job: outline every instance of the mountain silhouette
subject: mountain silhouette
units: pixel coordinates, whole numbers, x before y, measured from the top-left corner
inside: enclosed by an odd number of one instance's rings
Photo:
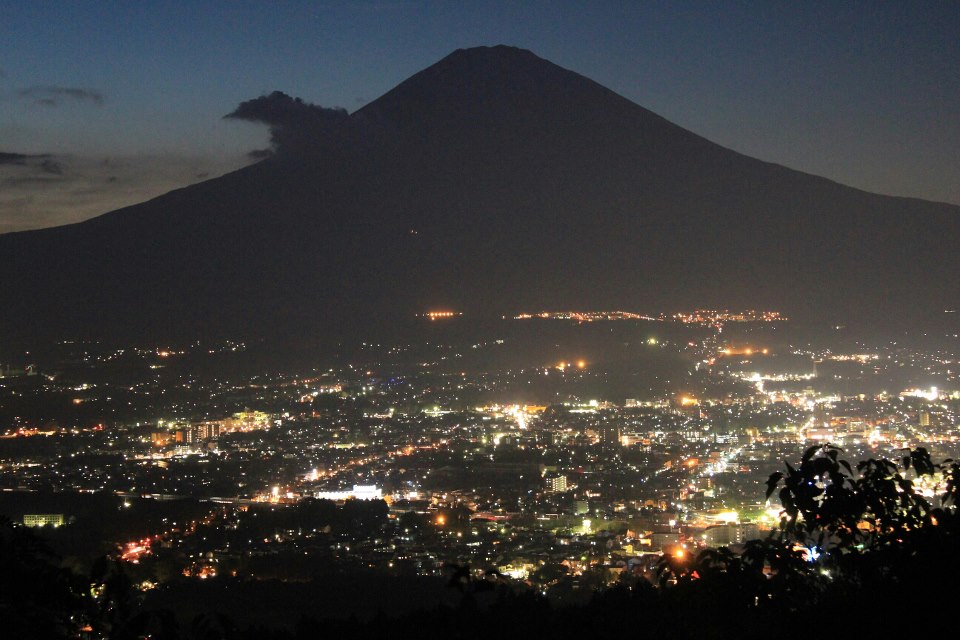
[[[610,308],[655,312],[695,307],[772,308],[800,318],[919,318],[951,306],[959,294],[960,206],[871,194],[731,151],[675,125],[594,82],[521,49],[499,46],[456,51],[352,114],[308,105],[278,93],[244,103],[230,117],[263,121],[272,127],[275,153],[251,166],[78,224],[0,236],[0,332],[12,340],[75,336],[157,339],[230,336],[343,335],[404,322],[430,308],[450,308],[476,316],[497,316],[520,310]]]

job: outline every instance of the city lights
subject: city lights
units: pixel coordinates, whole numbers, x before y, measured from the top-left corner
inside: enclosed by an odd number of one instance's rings
[[[765,503],[764,485],[779,461],[800,455],[808,446],[834,444],[856,456],[881,455],[894,460],[919,442],[947,458],[960,446],[958,360],[941,352],[904,351],[898,344],[827,350],[763,341],[752,330],[734,339],[731,326],[687,322],[666,315],[659,326],[656,337],[629,324],[553,326],[560,332],[611,334],[614,353],[588,341],[550,337],[549,351],[512,349],[515,338],[500,331],[456,343],[430,335],[430,344],[365,342],[362,357],[316,370],[196,380],[190,373],[146,368],[159,356],[155,347],[140,350],[148,381],[110,380],[118,351],[90,358],[97,377],[47,381],[33,390],[38,401],[56,389],[71,413],[75,397],[97,419],[71,425],[73,413],[44,424],[17,423],[0,435],[0,443],[56,442],[59,446],[28,460],[0,457],[0,466],[17,496],[32,496],[50,485],[63,494],[116,496],[107,518],[146,517],[136,535],[116,536],[112,557],[133,569],[165,562],[181,580],[214,582],[221,578],[302,580],[314,557],[342,571],[355,566],[390,575],[444,576],[446,562],[493,568],[499,573],[474,579],[510,581],[548,592],[564,577],[610,585],[626,571],[644,580],[666,556],[684,571],[704,549],[734,548],[789,525],[775,491]],[[20,520],[40,529],[76,526],[72,512],[44,514],[39,507]],[[912,480],[916,493],[932,501],[945,491],[944,474]],[[875,392],[868,388],[909,368],[923,373],[905,381],[903,393]],[[164,518],[153,515],[180,503],[198,505],[189,518]],[[795,551],[818,569],[827,551],[805,545]],[[178,347],[178,362],[221,353],[206,345],[196,353]],[[111,419],[113,408],[137,405],[133,418]],[[262,557],[283,559],[274,566],[247,560]],[[784,332],[783,319],[760,326]],[[633,370],[616,379],[622,361]],[[943,526],[940,516],[928,518],[930,526]]]

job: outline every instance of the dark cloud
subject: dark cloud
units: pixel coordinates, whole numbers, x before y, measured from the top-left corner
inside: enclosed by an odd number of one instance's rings
[[[273,156],[273,150],[269,149],[256,149],[248,152],[247,156],[252,159],[259,160],[267,158]]]
[[[31,99],[38,105],[52,107],[60,106],[66,99],[78,102],[88,102],[98,106],[102,106],[104,99],[101,93],[93,89],[56,86],[35,86],[20,90],[20,96]]]
[[[0,165],[18,165],[22,166],[26,165],[29,161],[37,159],[46,159],[50,157],[49,154],[43,154],[35,155],[7,152],[0,152]]]
[[[306,102],[299,98],[294,98],[278,90],[273,93],[243,102],[232,112],[223,117],[227,119],[234,119],[265,124],[270,127],[271,139],[274,149],[278,154],[301,153],[314,153],[332,143],[342,142],[350,127],[350,116],[344,108],[327,108]]]
[[[16,176],[3,178],[0,182],[3,186],[8,187],[31,185],[47,186],[62,181],[59,177],[47,175],[29,175],[27,176]]]
[[[344,108],[327,108],[306,102],[299,98],[294,98],[280,91],[274,91],[273,93],[243,102],[232,112],[223,117],[264,123],[273,126],[300,126],[305,123],[311,123],[318,120],[333,122],[340,122],[349,116]]]
[[[39,165],[40,169],[46,173],[57,175],[63,175],[63,165],[55,160],[48,158],[41,160]]]
[[[0,152],[0,188],[7,190],[25,188],[48,188],[67,179],[64,170],[64,165],[49,154],[28,154],[5,152]]]
[[[49,176],[62,176],[64,173],[64,167],[62,163],[56,160],[49,154],[26,154],[6,152],[0,152],[0,165],[24,167],[24,170],[38,172],[49,178]],[[21,172],[20,178],[24,179]]]
[[[23,154],[16,153],[0,152],[0,164],[20,165],[24,165],[30,156]]]

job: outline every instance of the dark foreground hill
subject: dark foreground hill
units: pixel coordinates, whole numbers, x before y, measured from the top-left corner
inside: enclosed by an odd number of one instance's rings
[[[244,104],[232,116],[266,122],[274,128],[275,154],[253,166],[76,225],[0,236],[0,331],[8,340],[69,335],[157,339],[229,336],[346,335],[396,325],[431,307],[450,307],[475,316],[545,308],[623,308],[648,312],[698,306],[777,308],[793,316],[901,321],[940,312],[954,304],[960,291],[960,207],[875,195],[738,154],[693,134],[581,76],[516,48],[495,47],[456,51],[353,114],[314,107],[276,93]]]

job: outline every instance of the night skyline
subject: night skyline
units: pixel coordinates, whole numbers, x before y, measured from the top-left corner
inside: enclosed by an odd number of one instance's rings
[[[436,4],[356,5],[343,9],[302,5],[182,8],[171,5],[136,7],[7,6],[2,11],[2,36],[12,50],[0,63],[0,152],[38,157],[3,156],[0,233],[78,221],[248,164],[250,151],[268,146],[266,128],[221,119],[241,102],[277,89],[323,106],[355,110],[456,48],[504,43],[523,47],[596,81],[685,128],[739,152],[871,191],[960,203],[960,172],[954,152],[960,142],[960,126],[947,115],[958,111],[960,47],[954,39],[960,12],[946,4],[919,8],[866,5],[795,9],[732,5],[717,9],[700,4],[621,8],[544,4],[474,6],[462,11]]]

